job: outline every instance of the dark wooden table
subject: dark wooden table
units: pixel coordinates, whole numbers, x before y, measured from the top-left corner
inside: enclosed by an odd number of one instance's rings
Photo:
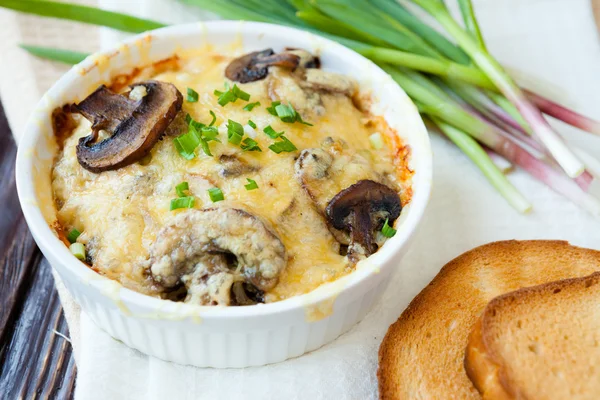
[[[0,400],[25,399],[69,399],[73,397],[75,384],[76,370],[70,342],[56,332],[69,337],[68,329],[54,284],[50,266],[37,247],[30,234],[21,211],[16,192],[14,167],[16,147],[0,104]]]

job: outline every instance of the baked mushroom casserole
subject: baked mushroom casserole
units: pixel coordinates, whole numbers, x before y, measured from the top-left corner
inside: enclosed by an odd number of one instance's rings
[[[396,232],[393,226],[411,197],[410,151],[380,117],[370,115],[370,94],[361,91],[354,79],[321,69],[319,58],[301,49],[286,49],[277,53],[270,49],[246,54],[225,54],[209,48],[188,52],[115,78],[109,85],[99,87],[85,99],[54,111],[54,130],[61,148],[52,170],[52,189],[58,218],[54,228],[75,256],[95,271],[143,294],[198,305],[238,306],[274,302],[305,293],[353,271],[359,262],[377,251]]]

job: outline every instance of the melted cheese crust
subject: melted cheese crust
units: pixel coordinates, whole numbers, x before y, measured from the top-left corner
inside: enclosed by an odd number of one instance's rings
[[[247,103],[241,100],[220,107],[213,90],[224,90],[224,70],[235,55],[225,55],[205,50],[178,57],[176,68],[156,73],[151,79],[173,83],[185,97],[187,87],[200,93],[198,103],[183,102],[183,111],[202,123],[210,123],[209,109],[216,113],[221,143],[209,142],[213,157],[206,156],[198,149],[196,158],[187,161],[177,153],[171,136],[166,136],[153,147],[149,158],[120,169],[96,174],[83,169],[77,161],[76,146],[80,138],[90,134],[90,122],[74,114],[78,125],[66,139],[53,169],[52,182],[59,223],[66,232],[75,227],[83,233],[77,241],[85,244],[95,270],[127,287],[149,295],[161,295],[148,275],[150,249],[160,229],[181,210],[169,211],[171,199],[176,198],[175,185],[185,181],[189,182],[190,192],[195,198],[195,208],[218,207],[237,207],[259,216],[271,223],[287,250],[289,261],[276,286],[266,294],[266,302],[273,302],[308,292],[351,271],[347,258],[339,254],[339,245],[329,231],[323,218],[296,178],[294,172],[295,161],[302,149],[320,147],[328,136],[343,144],[337,151],[348,158],[357,154],[367,160],[364,168],[344,171],[337,179],[332,178],[322,188],[326,197],[331,198],[340,190],[371,174],[382,176],[400,191],[403,205],[410,200],[410,178],[405,160],[406,150],[381,118],[372,117],[357,108],[352,99],[340,94],[321,94],[323,114],[297,106],[304,120],[311,122],[313,126],[285,123],[267,112],[266,107],[276,98],[270,78],[238,86],[251,95],[250,102],[260,101],[261,105],[249,112],[242,109]],[[245,125],[250,118],[258,127],[252,133],[263,152],[243,152],[240,147],[228,143],[225,125],[229,118]],[[274,141],[262,132],[268,124],[278,132],[283,130],[299,151],[276,154],[267,148]],[[235,177],[223,161],[233,156],[247,165],[245,172]],[[376,151],[370,146],[369,135],[379,131],[385,139],[385,148]],[[211,203],[207,190],[218,186],[224,194],[225,201]],[[246,177],[255,180],[260,188],[249,191],[245,189]],[[278,70],[275,75],[286,75],[286,71]]]

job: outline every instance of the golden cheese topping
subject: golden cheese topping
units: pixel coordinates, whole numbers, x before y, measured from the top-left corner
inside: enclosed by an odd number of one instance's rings
[[[343,92],[354,83],[350,79],[336,75],[319,74],[317,70],[305,70],[303,76],[309,83],[298,83],[298,73],[272,66],[266,79],[248,83],[237,83],[238,87],[250,95],[249,101],[240,100],[220,106],[214,90],[225,91],[225,70],[234,56],[204,50],[179,56],[175,67],[153,74],[152,80],[172,83],[184,95],[182,110],[163,138],[154,145],[149,155],[138,162],[115,170],[96,173],[84,169],[78,161],[76,147],[80,139],[90,135],[91,123],[80,115],[72,114],[77,126],[66,139],[53,169],[52,182],[59,223],[66,233],[74,228],[82,232],[77,241],[85,245],[89,262],[94,270],[134,290],[151,295],[172,298],[151,274],[153,246],[162,229],[189,209],[170,210],[170,202],[178,196],[174,187],[188,181],[188,196],[194,196],[194,209],[235,208],[257,217],[278,237],[285,248],[286,263],[275,285],[265,292],[265,302],[274,302],[311,291],[326,282],[332,281],[352,271],[354,267],[340,249],[340,244],[329,228],[324,213],[326,202],[342,190],[362,179],[372,179],[384,183],[400,193],[403,205],[410,200],[410,176],[406,177],[405,150],[382,118],[373,117],[357,108],[360,96]],[[212,119],[210,111],[215,115],[219,141],[208,142],[212,156],[206,155],[198,146],[195,158],[189,160],[181,156],[174,144],[174,137],[186,133],[188,127],[181,122],[185,113],[198,122],[208,124]],[[295,166],[303,149],[319,149],[332,157],[332,174],[314,187],[316,194],[304,187]],[[244,127],[244,137],[254,139],[262,151],[244,151],[240,146],[228,142],[227,128],[228,120],[236,121]],[[298,122],[286,123],[266,109],[276,100],[286,103],[290,102],[308,125]],[[296,147],[297,151],[276,153],[268,147],[281,139],[273,139],[262,131],[268,126],[285,135]],[[224,201],[212,202],[209,193],[210,188],[218,188],[223,194]],[[376,149],[368,138],[377,132],[383,139],[383,147]],[[198,101],[186,101],[188,87],[198,93]],[[255,181],[259,188],[247,191],[248,178]],[[243,107],[253,102],[261,102],[249,112]],[[182,228],[184,233],[194,228]],[[187,280],[199,279],[188,275]],[[134,96],[144,96],[137,91]]]

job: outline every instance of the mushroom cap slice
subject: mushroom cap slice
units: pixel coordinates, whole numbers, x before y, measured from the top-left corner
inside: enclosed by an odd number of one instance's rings
[[[235,59],[228,65],[225,71],[225,76],[232,81],[243,83],[247,83],[264,79],[268,74],[268,66],[277,66],[293,70],[300,64],[300,56],[289,53],[282,53],[276,54],[271,48],[261,51],[252,52]]]
[[[171,222],[160,231],[151,249],[150,271],[156,281],[166,287],[175,286],[183,275],[188,274],[208,255],[218,253],[234,256],[236,265],[224,266],[213,270],[232,274],[238,279],[251,284],[260,290],[268,290],[275,286],[281,273],[287,264],[287,256],[285,248],[279,237],[258,217],[240,209],[225,207],[220,208],[192,209],[179,213]]]
[[[380,229],[386,219],[392,223],[399,217],[401,210],[400,198],[397,192],[385,185],[371,180],[362,180],[337,193],[329,202],[325,210],[329,221],[334,228],[349,231],[351,238],[348,253],[350,259],[355,262],[376,252],[378,247],[374,239],[375,232]]]
[[[117,169],[131,164],[141,159],[148,154],[153,146],[161,137],[182,107],[183,97],[173,84],[156,81],[146,81],[131,85],[132,91],[141,86],[145,89],[145,95],[140,99],[132,99],[124,94],[116,94],[103,85],[80,103],[72,107],[72,111],[79,113],[92,122],[92,134],[86,137],[81,138],[77,146],[77,158],[82,167],[92,172],[100,172]],[[94,143],[100,129],[107,131],[112,135],[105,140]]]

